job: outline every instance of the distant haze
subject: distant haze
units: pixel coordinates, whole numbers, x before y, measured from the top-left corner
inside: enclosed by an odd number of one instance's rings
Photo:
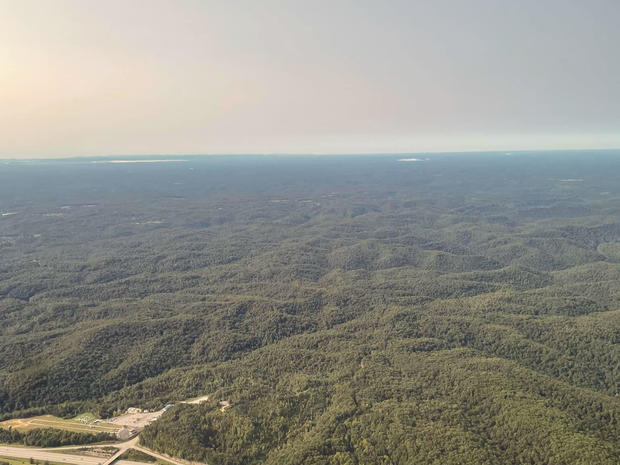
[[[343,153],[620,147],[620,0],[468,0],[234,1],[0,0],[0,158],[15,158],[136,154],[246,153]]]

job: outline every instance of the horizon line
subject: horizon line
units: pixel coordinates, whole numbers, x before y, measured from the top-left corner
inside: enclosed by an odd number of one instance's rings
[[[0,161],[33,161],[44,160],[48,161],[82,159],[140,158],[149,157],[178,157],[243,156],[327,156],[393,156],[416,155],[472,154],[476,153],[487,154],[549,153],[554,152],[575,152],[582,151],[599,152],[620,151],[620,147],[613,148],[578,148],[512,149],[483,149],[479,150],[473,149],[450,151],[443,150],[439,151],[430,150],[424,151],[367,152],[266,152],[192,153],[153,153],[90,155],[73,155],[48,157],[43,155],[31,157],[0,157]]]

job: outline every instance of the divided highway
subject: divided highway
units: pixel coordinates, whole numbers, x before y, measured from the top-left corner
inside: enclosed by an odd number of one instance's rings
[[[54,448],[36,448],[20,447],[0,446],[0,457],[5,457],[31,459],[74,465],[148,465],[143,462],[139,462],[126,460],[119,460],[120,456],[129,449],[135,449],[151,456],[157,459],[163,460],[173,465],[189,465],[190,462],[179,460],[156,452],[143,446],[139,445],[139,434],[127,441],[105,445],[119,450],[110,457],[93,457],[61,452],[79,449],[101,447],[101,445],[92,445],[70,446]],[[197,398],[179,402],[190,404],[199,404],[208,400],[209,396],[204,396]],[[202,465],[195,462],[191,462],[194,465]]]
[[[69,454],[63,454],[61,448],[55,449],[40,449],[21,447],[0,446],[0,457],[4,457],[28,459],[32,459],[72,465],[110,465],[113,461],[115,465],[147,465],[143,462],[139,462],[126,460],[118,460],[118,457],[128,449],[134,448],[144,453],[171,463],[174,465],[188,465],[188,462],[182,462],[154,452],[147,448],[137,445],[137,437],[130,441],[118,444],[111,444],[108,446],[119,448],[119,452],[108,458]]]

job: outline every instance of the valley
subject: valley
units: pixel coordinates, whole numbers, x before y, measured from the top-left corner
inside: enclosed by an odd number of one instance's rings
[[[103,442],[97,434],[143,426],[136,449],[186,462],[214,465],[279,464],[329,465],[420,464],[464,465],[587,464],[616,465],[620,460],[620,241],[620,154],[616,151],[575,151],[407,155],[183,157],[183,163],[92,163],[95,159],[4,164],[0,169],[0,211],[17,213],[0,217],[0,423],[25,430],[12,436],[0,428],[11,450],[62,443],[69,447]],[[158,412],[171,405],[155,422],[114,421],[131,409]],[[84,465],[95,465],[93,457],[84,457]],[[90,412],[88,426],[78,419]]]

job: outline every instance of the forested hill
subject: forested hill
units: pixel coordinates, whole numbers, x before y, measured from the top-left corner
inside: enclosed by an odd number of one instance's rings
[[[130,406],[156,408],[173,401],[210,394],[210,401],[199,405],[177,404],[140,435],[143,444],[172,455],[212,464],[398,465],[413,464],[620,464],[620,151],[597,152],[347,156],[329,157],[198,157],[163,163],[112,163],[104,159],[0,163],[0,414],[6,417],[45,412],[68,415],[89,410],[107,417]],[[220,400],[231,402],[222,412]]]

